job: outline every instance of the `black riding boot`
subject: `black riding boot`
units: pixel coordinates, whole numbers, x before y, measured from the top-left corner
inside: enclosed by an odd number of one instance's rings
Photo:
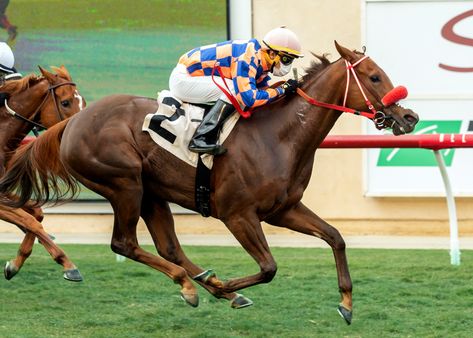
[[[208,153],[214,155],[222,155],[227,150],[217,143],[221,127],[225,121],[234,111],[233,105],[224,101],[219,99],[205,116],[196,131],[188,147],[188,150],[199,153]]]

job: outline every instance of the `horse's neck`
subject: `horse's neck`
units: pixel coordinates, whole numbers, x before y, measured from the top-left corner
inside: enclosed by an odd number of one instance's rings
[[[340,112],[312,105],[306,101],[302,97],[297,95],[288,104],[284,111],[286,122],[279,131],[279,135],[285,135],[286,142],[291,146],[299,158],[306,156],[313,156],[317,148],[330,131],[340,115]],[[305,84],[302,88],[307,94],[319,101],[334,104],[340,104],[343,95],[344,81],[345,79],[343,69],[336,64],[332,64],[320,73],[316,79],[312,79]]]
[[[0,164],[1,166],[6,159],[6,153],[13,151],[18,147],[21,141],[32,129],[32,125],[12,116],[3,106],[0,116]],[[9,107],[22,116],[28,119],[34,118],[33,113],[34,114],[41,103],[47,89],[47,81],[42,81],[34,86],[25,90],[22,92],[12,96],[8,101]]]

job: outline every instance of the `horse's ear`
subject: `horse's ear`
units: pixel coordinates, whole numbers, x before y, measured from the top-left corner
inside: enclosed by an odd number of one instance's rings
[[[38,67],[42,75],[51,83],[53,83],[56,77],[56,75],[50,72],[38,65]]]
[[[68,80],[68,81],[72,81],[72,80],[69,73],[63,64],[59,67],[51,66],[51,69],[55,71],[59,76]]]
[[[356,54],[354,52],[349,50],[349,49],[342,46],[335,40],[334,39],[335,46],[341,57],[346,60],[352,63],[354,63],[358,58]]]
[[[62,72],[69,81],[72,81],[72,79],[67,69],[64,65],[61,65],[60,68]]]

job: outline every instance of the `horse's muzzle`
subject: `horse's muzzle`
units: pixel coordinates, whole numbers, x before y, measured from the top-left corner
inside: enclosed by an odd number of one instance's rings
[[[386,115],[384,123],[384,128],[391,128],[395,136],[409,133],[413,131],[419,119],[418,115],[411,110],[403,107],[397,104],[393,104],[385,108],[384,111]]]

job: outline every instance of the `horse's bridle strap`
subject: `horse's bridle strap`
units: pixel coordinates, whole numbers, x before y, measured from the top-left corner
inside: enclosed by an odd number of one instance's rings
[[[8,106],[6,99],[5,102],[5,106],[8,112],[15,117],[19,119],[32,125],[40,130],[46,130],[47,128],[41,124],[36,122],[32,120],[40,110],[46,101],[50,93],[52,95],[57,114],[60,121],[65,119],[60,112],[59,106],[58,106],[54,90],[59,87],[66,85],[77,86],[74,82],[67,81],[69,82],[65,82],[49,86],[46,95],[41,103],[32,115],[31,120],[25,117],[16,112]]]
[[[297,93],[310,103],[310,104],[334,110],[340,111],[346,113],[350,113],[363,116],[373,120],[377,128],[381,128],[387,118],[388,118],[383,111],[377,111],[367,97],[362,87],[361,82],[356,73],[354,68],[363,61],[367,59],[369,56],[364,56],[352,64],[349,61],[345,60],[346,68],[346,85],[343,103],[343,106],[321,102],[316,100],[305,93],[302,89],[298,88]],[[366,104],[368,108],[371,112],[358,111],[354,109],[349,108],[345,106],[348,97],[348,93],[350,82],[350,75],[352,75],[356,82],[362,94]]]
[[[334,110],[340,111],[346,113],[351,113],[357,115],[363,116],[371,119],[375,118],[375,113],[372,112],[368,112],[360,111],[343,106],[336,105],[318,101],[311,97],[307,94],[300,88],[297,88],[297,93],[302,97],[308,102],[313,105],[314,105]]]
[[[4,104],[7,111],[9,113],[13,116],[23,121],[33,125],[35,127],[40,130],[46,130],[47,128],[41,124],[34,121],[28,119],[21,115],[17,113],[12,109],[8,106],[7,100],[6,98]]]

